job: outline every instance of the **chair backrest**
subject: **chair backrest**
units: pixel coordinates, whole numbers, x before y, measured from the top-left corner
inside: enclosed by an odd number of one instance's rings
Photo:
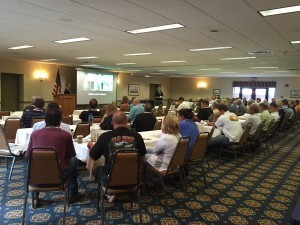
[[[53,147],[35,147],[31,149],[31,150],[29,158],[28,171],[28,178],[27,183],[28,185],[35,184],[59,184],[63,185],[63,180],[62,175],[60,169],[59,161],[57,153],[57,150]]]
[[[122,111],[125,112],[129,112],[130,111],[130,107],[131,106],[128,105],[124,106]]]
[[[279,119],[275,122],[274,122],[272,127],[270,131],[270,134],[274,133],[274,131],[275,133],[278,128],[280,123],[280,119]]]
[[[214,132],[215,128],[215,126],[212,126],[212,128],[210,132],[209,133],[207,142],[209,143],[210,142]]]
[[[284,129],[285,128],[290,116],[290,113],[286,113],[283,118],[280,125],[279,129]]]
[[[164,109],[163,116],[167,116],[170,108],[170,106],[168,106]]]
[[[252,137],[254,141],[259,139],[260,138],[263,126],[263,125],[264,124],[260,123],[255,132],[253,135],[253,137]]]
[[[167,171],[175,169],[183,165],[184,163],[185,158],[188,148],[190,139],[188,138],[190,137],[184,137],[180,139],[175,150],[171,160],[170,161]]]
[[[6,138],[3,127],[0,125],[0,149],[2,150],[6,150],[11,153],[11,151]]]
[[[161,130],[162,124],[162,119],[157,119],[157,120],[154,126],[153,130]]]
[[[69,125],[73,125],[73,116],[71,115],[62,115],[62,117],[61,122],[65,123]]]
[[[45,117],[32,117],[31,123],[31,127],[33,127],[34,124],[38,122],[46,120],[45,119]]]
[[[162,109],[158,109],[157,112],[157,116],[163,116],[164,114],[164,113]]]
[[[139,178],[140,158],[137,150],[133,149],[122,149],[117,151],[116,150],[111,168],[109,177],[108,186],[108,187],[121,186],[134,185],[138,185],[139,183]]]
[[[6,138],[8,141],[9,142],[14,142],[15,140],[17,130],[21,128],[21,122],[20,118],[16,118],[18,117],[14,118],[7,118],[5,121],[4,127],[4,131]]]
[[[93,123],[101,123],[102,119],[102,117],[98,116],[94,116],[93,119]]]
[[[296,112],[295,114],[298,121],[299,119],[300,121],[300,112]]]
[[[0,119],[2,119],[2,116],[10,116],[10,111],[6,110],[8,111],[3,111],[5,110],[1,111],[0,112]]]
[[[252,123],[248,123],[245,127],[242,135],[240,139],[239,144],[246,144],[249,136],[250,134],[251,129],[252,127]]]
[[[271,135],[272,127],[273,127],[275,123],[273,120],[269,125],[265,133],[266,137],[269,137]]]
[[[89,123],[80,123],[76,125],[76,128],[73,135],[73,138],[77,138],[77,135],[83,135],[83,137],[85,137],[89,135],[90,133],[90,127]]]
[[[188,159],[188,161],[201,160],[204,158],[206,149],[208,142],[209,134],[208,132],[204,132],[199,134],[194,144],[190,155]]]

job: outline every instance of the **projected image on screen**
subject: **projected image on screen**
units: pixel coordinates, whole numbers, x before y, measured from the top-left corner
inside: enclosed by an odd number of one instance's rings
[[[104,74],[98,71],[84,70],[77,70],[77,104],[87,104],[91,98],[96,98],[100,104],[107,104],[112,102],[116,100],[116,75],[112,74]]]

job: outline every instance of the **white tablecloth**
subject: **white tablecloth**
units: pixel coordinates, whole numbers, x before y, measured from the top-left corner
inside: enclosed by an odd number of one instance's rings
[[[73,112],[73,116],[76,115],[77,115],[77,118],[81,113],[83,111],[85,110],[74,110]]]

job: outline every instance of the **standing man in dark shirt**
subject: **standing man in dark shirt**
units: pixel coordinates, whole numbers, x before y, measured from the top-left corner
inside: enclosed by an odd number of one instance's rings
[[[44,99],[42,98],[37,98],[34,103],[35,107],[34,109],[25,111],[22,116],[21,118],[21,122],[23,122],[25,128],[30,128],[31,126],[31,122],[33,117],[44,117],[45,115],[44,103]]]
[[[100,113],[97,109],[98,103],[96,99],[91,99],[89,102],[89,110],[81,112],[81,115],[80,113],[79,118],[83,121],[81,122],[86,123],[88,122],[88,118],[91,113],[94,116],[100,116],[100,117],[102,116],[101,111]]]
[[[209,102],[206,100],[202,100],[201,103],[201,108],[198,113],[197,115],[197,119],[198,117],[199,121],[204,120],[208,120],[211,114],[212,116],[213,112],[211,108],[209,106]]]
[[[152,113],[153,106],[148,101],[144,106],[144,113],[140,114],[137,115],[131,127],[136,129],[137,132],[154,130],[153,129],[156,122],[156,118]]]
[[[159,105],[157,106],[162,105],[163,105],[163,92],[161,91],[161,87],[158,87],[156,92],[155,93],[155,97],[156,105]]]
[[[108,177],[112,163],[113,158],[116,151],[120,149],[127,148],[133,148],[137,149],[142,161],[144,158],[145,153],[146,155],[146,150],[144,142],[142,136],[134,130],[130,130],[127,126],[127,116],[123,113],[119,111],[114,114],[112,120],[112,125],[113,123],[114,130],[103,133],[98,139],[94,146],[90,141],[88,144],[88,148],[92,150],[90,150],[90,157],[95,160],[99,159],[103,155],[105,158],[105,164],[102,170],[102,178],[101,182],[102,186],[106,187],[108,183]]]

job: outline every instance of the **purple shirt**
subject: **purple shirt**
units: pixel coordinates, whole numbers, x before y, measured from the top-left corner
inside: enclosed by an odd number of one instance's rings
[[[70,159],[76,155],[73,143],[72,136],[67,132],[61,129],[61,128],[50,127],[48,128],[44,128],[36,131],[32,133],[30,139],[28,147],[25,155],[28,159],[30,152],[33,147],[44,146],[54,147],[56,148],[58,153],[58,157],[60,161],[60,166],[62,171],[66,169],[68,166]]]

